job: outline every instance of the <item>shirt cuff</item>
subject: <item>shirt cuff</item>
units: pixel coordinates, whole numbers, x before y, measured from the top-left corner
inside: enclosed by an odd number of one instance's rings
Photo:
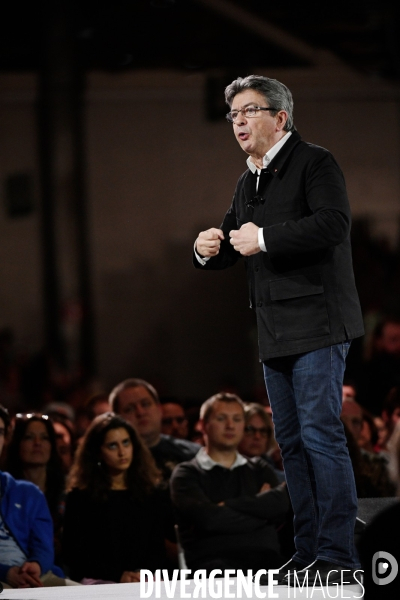
[[[258,243],[260,247],[260,248],[263,252],[267,252],[267,250],[264,242],[263,229],[261,226],[258,230]]]
[[[195,241],[194,248],[194,253],[197,260],[203,267],[211,257],[202,257],[197,253],[196,248],[196,243]]]

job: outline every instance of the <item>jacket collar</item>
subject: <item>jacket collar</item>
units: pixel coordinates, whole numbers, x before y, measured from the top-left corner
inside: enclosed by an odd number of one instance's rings
[[[271,175],[275,177],[279,175],[288,158],[292,152],[295,147],[303,140],[296,129],[292,134],[288,140],[277,154],[271,161],[267,167],[267,169]]]
[[[279,175],[286,162],[293,150],[302,140],[302,139],[298,132],[295,130],[277,154],[263,171],[267,171],[274,177]],[[247,202],[256,195],[256,183],[257,175],[248,168],[243,177],[243,189],[246,202]]]
[[[196,454],[195,459],[200,467],[204,470],[210,470],[217,466],[223,467],[211,458],[206,451],[204,447],[199,450],[200,451]],[[235,461],[228,470],[232,470],[240,466],[247,464],[247,459],[239,453],[237,451]]]

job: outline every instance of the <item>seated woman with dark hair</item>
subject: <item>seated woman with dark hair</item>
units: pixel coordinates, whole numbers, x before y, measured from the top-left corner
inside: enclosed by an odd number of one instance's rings
[[[38,487],[27,481],[16,480],[8,473],[0,471],[0,580],[6,587],[21,588],[60,585],[68,585],[62,572],[54,563],[53,538],[53,529],[50,513],[44,496]],[[10,425],[10,420],[7,409],[0,405],[0,456]],[[0,583],[0,592],[2,587]]]
[[[8,447],[7,458],[5,470],[9,472],[15,479],[29,481],[37,485],[44,494],[48,505],[53,522],[56,563],[60,563],[62,521],[64,509],[64,496],[65,478],[62,463],[57,450],[56,436],[53,424],[47,415],[35,413],[17,414],[11,441]]]
[[[85,434],[77,453],[69,477],[64,526],[63,546],[65,562],[69,569],[70,576],[83,583],[93,583],[97,580],[125,583],[139,581],[139,570],[143,568],[153,570],[165,567],[165,551],[162,506],[156,489],[156,485],[159,474],[151,455],[131,425],[113,413],[107,413],[97,416]]]

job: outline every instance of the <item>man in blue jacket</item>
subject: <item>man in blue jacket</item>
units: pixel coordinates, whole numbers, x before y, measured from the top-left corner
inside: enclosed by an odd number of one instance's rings
[[[45,585],[65,585],[64,575],[61,569],[54,565],[53,528],[51,516],[43,493],[33,484],[29,482],[15,479],[8,473],[0,472],[0,580],[7,587],[19,588],[38,587]],[[10,424],[10,420],[7,409],[0,405],[0,456],[2,451],[4,443]]]

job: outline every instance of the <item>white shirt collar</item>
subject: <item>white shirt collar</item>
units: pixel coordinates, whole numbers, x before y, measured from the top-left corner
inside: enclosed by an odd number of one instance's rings
[[[266,168],[271,161],[287,141],[292,134],[292,132],[287,132],[265,155],[263,158],[263,168]],[[253,174],[260,171],[253,162],[249,155],[246,161],[248,167]]]
[[[195,458],[201,468],[205,470],[210,470],[216,466],[223,466],[211,458],[206,451],[205,448],[201,448],[197,454]],[[247,464],[247,459],[239,453],[237,451],[235,461],[228,470],[232,470],[237,467]]]

